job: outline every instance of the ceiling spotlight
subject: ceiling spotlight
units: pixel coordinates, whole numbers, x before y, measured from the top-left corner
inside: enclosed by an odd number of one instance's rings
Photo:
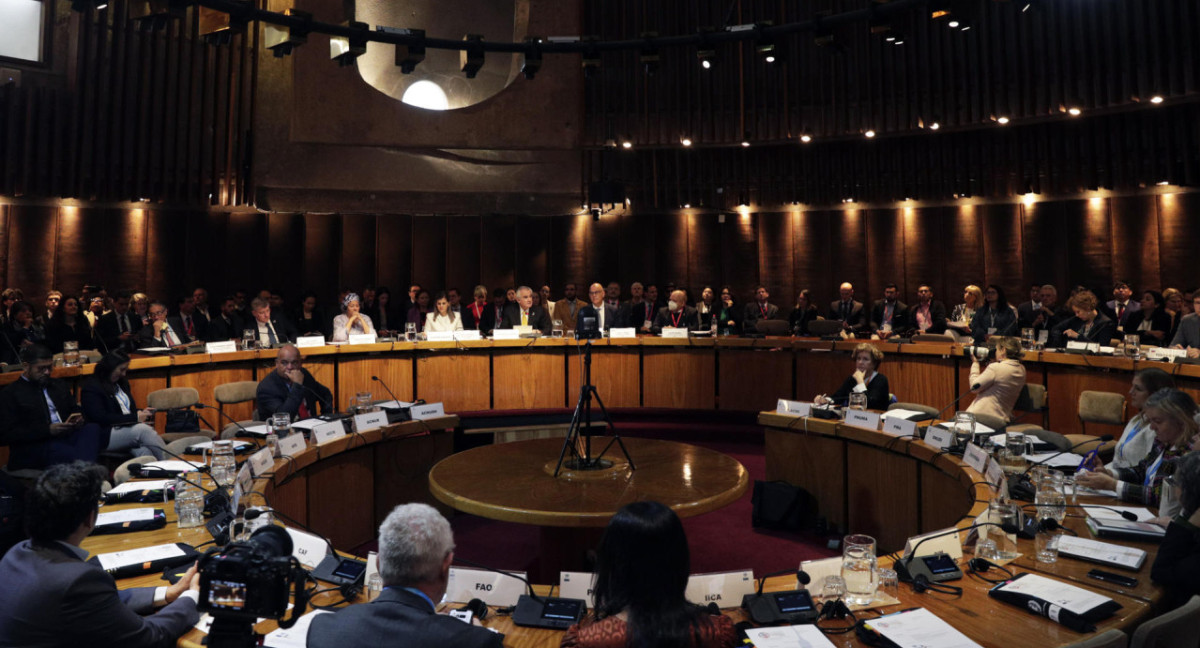
[[[864,132],[864,136],[868,138],[874,138],[876,135],[876,133],[873,129],[869,129]]]
[[[697,57],[703,69],[708,70],[712,68],[715,62],[716,52],[711,46],[705,45],[700,48],[697,52]]]
[[[947,23],[950,28],[958,28],[960,25],[959,21],[955,20],[951,20]]]
[[[999,124],[1004,125],[1008,124],[1011,120],[1006,116],[1001,116],[997,118],[996,119],[996,120]]]
[[[849,198],[844,198],[842,202],[845,203],[854,203],[855,199],[851,197],[847,197]]]
[[[1081,115],[1082,111],[1079,107],[1073,106],[1067,109],[1068,114],[1074,117]]]
[[[303,25],[286,27],[267,23],[263,24],[264,34],[264,46],[272,51],[277,59],[290,55],[295,48],[306,43],[312,19],[312,14],[294,9],[287,9],[285,15],[302,21]]]
[[[890,35],[886,37],[885,36],[885,41],[890,43],[895,41],[897,37],[894,35]]]
[[[463,39],[467,44],[466,49],[460,51],[460,67],[466,78],[471,79],[475,78],[478,72],[484,64],[485,60],[485,54],[482,43],[483,36],[476,34],[466,34]]]
[[[627,150],[632,148],[634,144],[630,141],[626,140],[622,142],[622,148],[627,149]]]
[[[1157,186],[1169,186],[1170,182],[1166,180],[1161,180],[1163,181],[1156,182]]]
[[[404,75],[412,73],[417,65],[424,61],[426,55],[425,36],[425,31],[421,29],[393,28],[382,26],[377,26],[375,31],[402,36],[409,37],[413,40],[395,45],[394,62]]]
[[[593,44],[586,49],[582,55],[582,67],[585,77],[591,78],[600,68],[601,64],[601,56],[599,51],[594,44],[595,38],[590,38]]]
[[[755,30],[757,34],[755,41],[755,51],[759,58],[764,62],[769,64],[775,62],[777,50],[776,44],[773,38],[765,33],[765,29],[773,24],[771,21],[765,21],[755,25]]]
[[[658,47],[653,43],[652,39],[656,38],[658,34],[655,32],[643,32],[641,35],[645,42],[640,51],[639,59],[642,64],[647,75],[652,75],[657,72],[661,59]]]
[[[903,45],[905,41],[903,36],[901,35],[897,35],[894,41],[892,41],[895,46]]]
[[[741,143],[741,146],[746,148],[750,147],[750,142],[745,140],[744,139]]]
[[[82,12],[93,10],[100,10],[105,9],[109,6],[107,0],[72,0],[71,5],[73,11]]]
[[[367,45],[367,33],[370,27],[366,23],[354,21],[348,21],[342,26],[356,31],[351,37],[339,36],[331,36],[329,40],[330,58],[338,63],[340,67],[354,65],[358,57],[366,53]]]
[[[682,137],[680,141],[681,145],[685,147],[689,147],[692,146],[693,142],[690,138],[686,137]]]
[[[929,129],[933,130],[937,130],[940,129],[940,123],[936,121],[934,121],[929,124]]]
[[[1155,95],[1150,98],[1150,103],[1157,105],[1163,103],[1164,99],[1162,95]]]
[[[689,203],[685,203],[682,208],[689,209],[691,208],[691,204]]]
[[[525,39],[527,48],[522,52],[522,60],[521,71],[527,80],[533,80],[542,67],[543,59],[542,51],[537,44],[541,42],[540,38],[531,36]]]
[[[812,136],[808,134],[804,134],[799,137],[800,141],[804,143],[808,143],[812,141]]]
[[[951,4],[949,0],[939,0],[930,3],[930,18],[934,20],[948,18],[951,14]]]

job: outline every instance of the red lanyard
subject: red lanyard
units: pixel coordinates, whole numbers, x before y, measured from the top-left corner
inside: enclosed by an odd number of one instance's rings
[[[675,313],[671,314],[671,316],[674,327],[678,328],[682,317],[684,313],[681,309]]]
[[[768,304],[764,303],[759,306],[761,314],[763,319],[767,319]]]

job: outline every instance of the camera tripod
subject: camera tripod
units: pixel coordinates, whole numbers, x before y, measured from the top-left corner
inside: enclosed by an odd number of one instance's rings
[[[580,470],[585,471],[606,469],[613,465],[612,461],[603,458],[615,443],[619,446],[632,471],[637,469],[620,437],[595,386],[591,383],[592,353],[592,344],[590,338],[586,344],[584,354],[584,382],[580,390],[580,395],[572,419],[554,474],[557,479],[564,465],[570,470]],[[611,433],[611,439],[597,455],[593,456],[591,443],[592,413],[592,401],[593,397],[599,407],[603,419]],[[572,458],[566,458],[569,449]]]

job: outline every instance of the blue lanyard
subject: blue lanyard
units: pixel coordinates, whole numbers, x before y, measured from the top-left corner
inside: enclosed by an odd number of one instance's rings
[[[1131,434],[1120,445],[1115,455],[1124,459],[1125,456],[1124,450],[1127,444],[1136,438],[1140,433],[1144,427],[1143,422],[1139,420],[1138,425],[1135,426]]]
[[[1160,467],[1166,453],[1166,448],[1164,447],[1162,451],[1151,465],[1147,471],[1146,477],[1144,481],[1144,485],[1147,490],[1151,490],[1153,485],[1155,476]]]

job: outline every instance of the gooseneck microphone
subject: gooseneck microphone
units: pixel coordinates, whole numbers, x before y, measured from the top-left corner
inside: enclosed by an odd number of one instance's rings
[[[371,380],[380,384],[392,398],[395,401],[399,404],[403,402],[395,396],[395,395],[385,382],[377,376],[371,375]]]
[[[197,403],[193,406],[203,409],[208,409],[216,411],[218,415],[227,420],[238,428],[239,432],[237,436],[242,437],[248,437],[252,436],[244,426],[222,410],[220,408],[202,403]]]
[[[1042,504],[1030,503],[1028,504],[1023,504],[1021,508],[1079,508],[1086,509],[1090,508],[1109,511],[1117,514],[1128,521],[1135,522],[1139,521],[1137,515],[1129,511],[1120,510],[1107,506],[1087,504],[1085,505],[1059,504]]]
[[[926,541],[937,538],[987,526],[993,526],[1001,528],[1007,533],[1017,534],[1020,530],[1017,526],[1011,523],[981,522],[960,528],[956,528],[922,538],[908,555],[896,561],[894,566],[900,580],[912,583],[919,574],[915,573],[912,567],[913,562],[919,559],[918,550]]]
[[[1026,475],[1035,467],[1043,464],[1060,455],[1071,452],[1075,449],[1088,444],[1097,442],[1101,445],[1110,442],[1115,438],[1111,434],[1107,434],[1095,439],[1091,439],[1083,441],[1063,450],[1056,452],[1051,455],[1031,464],[1022,474],[1022,476]]]
[[[980,388],[980,384],[975,384],[971,386],[971,390],[965,392],[953,400],[951,403],[939,410],[937,414],[933,416],[932,420],[936,421],[941,420],[941,415],[951,408],[958,404],[962,399],[971,394],[976,390]]]

